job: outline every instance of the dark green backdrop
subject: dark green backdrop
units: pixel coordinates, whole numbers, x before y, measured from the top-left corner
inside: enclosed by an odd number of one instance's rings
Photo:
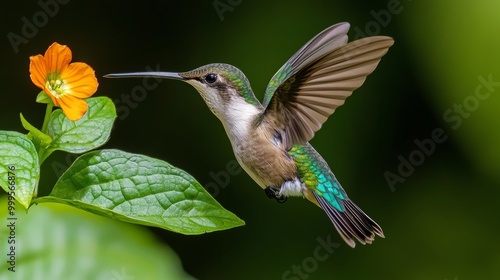
[[[187,273],[202,279],[500,279],[500,249],[497,234],[500,228],[498,216],[499,209],[500,109],[500,71],[499,2],[487,0],[466,4],[462,1],[398,0],[357,1],[260,1],[238,0],[194,1],[101,1],[61,0],[57,11],[45,21],[41,16],[35,30],[23,30],[23,17],[31,21],[41,7],[35,0],[3,4],[1,22],[1,74],[0,129],[23,131],[18,117],[21,110],[27,119],[41,121],[45,107],[33,102],[38,90],[28,78],[29,56],[41,53],[54,41],[71,46],[74,61],[85,61],[95,69],[100,84],[97,95],[106,95],[117,101],[119,117],[106,148],[117,148],[162,159],[187,171],[210,189],[220,203],[246,221],[245,227],[198,236],[185,236],[152,228],[158,239],[172,247],[179,256]],[[101,78],[105,73],[147,70],[147,66],[167,71],[185,71],[214,61],[233,64],[245,72],[259,99],[273,73],[304,43],[326,27],[341,21],[351,22],[350,38],[371,35],[387,35],[395,38],[395,44],[363,86],[335,113],[311,142],[329,163],[351,198],[383,227],[387,239],[377,239],[373,245],[352,249],[343,243],[323,211],[302,199],[291,199],[283,205],[269,199],[246,174],[234,168],[234,156],[223,128],[190,85],[164,80],[157,88],[142,92],[133,89],[143,83],[141,79],[111,80]],[[41,193],[46,195],[57,178],[53,166],[75,158],[57,153],[42,165]],[[316,248],[328,240],[341,245],[333,249],[322,249],[318,259]],[[12,32],[25,38],[21,43],[11,44]]]

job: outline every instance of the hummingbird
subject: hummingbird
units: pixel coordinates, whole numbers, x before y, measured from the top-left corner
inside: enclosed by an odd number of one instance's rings
[[[262,103],[258,101],[244,73],[234,66],[221,63],[208,64],[187,72],[138,72],[110,74],[103,76],[109,78],[142,77],[164,78],[184,81],[193,86],[202,97],[213,114],[220,120],[231,143],[236,159],[249,176],[263,189],[268,197],[284,202],[287,197],[303,197],[323,209],[344,241],[351,247],[355,247],[356,241],[362,244],[371,244],[375,236],[384,237],[382,228],[359,208],[348,196],[327,163],[309,142],[327,119],[358,88],[363,84],[367,76],[374,71],[381,58],[394,43],[392,38],[384,36],[374,36],[348,42],[349,23],[344,22],[328,27],[309,41],[292,56],[274,75],[267,86]]]

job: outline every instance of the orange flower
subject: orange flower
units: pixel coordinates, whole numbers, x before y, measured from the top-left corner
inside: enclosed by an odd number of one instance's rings
[[[67,46],[59,44],[55,42],[47,50],[44,56],[41,55],[31,56],[29,69],[32,82],[38,87],[45,91],[51,98],[55,106],[60,106],[67,118],[73,121],[80,119],[86,113],[88,106],[87,102],[83,99],[91,96],[96,92],[98,85],[93,69],[85,63],[78,62],[70,63],[72,56],[71,50]]]

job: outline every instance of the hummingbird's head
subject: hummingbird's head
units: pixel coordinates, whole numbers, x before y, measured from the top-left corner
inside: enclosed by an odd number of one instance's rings
[[[251,88],[248,80],[244,74],[237,68],[228,64],[209,64],[187,72],[179,73],[182,78],[196,89],[205,101],[207,105],[210,109],[217,117],[221,118],[227,111],[237,109],[233,106],[241,106],[245,107],[249,105],[259,106],[260,104],[255,97]]]
[[[136,77],[149,77],[175,79],[184,81],[192,85],[199,93],[205,101],[210,110],[221,120],[225,119],[228,111],[242,111],[244,108],[253,107],[261,108],[261,104],[255,97],[251,88],[248,80],[241,70],[231,65],[227,64],[216,63],[203,66],[190,71],[180,73],[168,72],[142,72],[109,74],[104,76],[113,78]]]

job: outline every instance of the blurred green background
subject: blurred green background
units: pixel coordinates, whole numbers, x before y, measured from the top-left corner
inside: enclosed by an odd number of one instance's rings
[[[199,279],[500,279],[500,246],[495,235],[500,229],[499,209],[500,157],[500,34],[500,2],[492,0],[473,1],[346,1],[257,1],[233,0],[199,1],[122,1],[40,0],[3,3],[1,22],[2,97],[0,103],[0,129],[23,131],[19,118],[19,111],[34,124],[41,125],[45,107],[34,102],[38,89],[31,83],[28,70],[29,56],[41,53],[54,41],[67,45],[73,50],[73,61],[86,62],[94,68],[98,77],[111,72],[144,71],[148,66],[166,71],[184,71],[212,62],[232,63],[246,74],[260,99],[270,77],[303,44],[326,27],[342,21],[351,22],[350,38],[385,34],[395,39],[395,44],[360,89],[335,113],[311,142],[327,161],[352,199],[383,227],[386,238],[376,240],[373,245],[352,249],[343,243],[326,216],[321,210],[302,199],[290,199],[283,205],[269,199],[245,173],[228,170],[234,159],[229,142],[219,121],[212,115],[194,89],[184,83],[167,81],[141,95],[133,89],[143,84],[141,79],[117,80],[99,79],[98,95],[105,95],[116,100],[119,117],[106,148],[117,148],[162,159],[189,172],[211,191],[222,205],[246,221],[246,226],[226,231],[197,236],[185,236],[157,229],[137,227],[136,234],[170,246],[179,257],[186,272]],[[76,157],[57,152],[42,165],[41,194],[47,194],[57,179],[58,173]],[[320,260],[314,254],[321,240],[329,240],[340,245]],[[447,138],[441,143],[428,141],[436,128],[443,130]],[[46,228],[65,221],[47,217]],[[133,251],[136,246],[130,246],[129,254],[148,254],[147,250]],[[428,143],[428,156],[415,141]],[[34,31],[23,28],[27,21],[36,23]],[[224,174],[230,174],[227,184],[216,181]],[[43,3],[52,3],[51,12],[43,12]],[[13,33],[25,39],[12,45]],[[413,168],[400,167],[402,161],[413,162]],[[123,266],[134,267],[142,264],[124,261]],[[387,182],[388,172],[400,178]],[[40,211],[42,206],[36,206],[28,213]],[[106,227],[106,223],[98,223],[95,228]],[[146,279],[139,274],[132,279]],[[93,219],[84,214],[80,219]],[[169,279],[164,274],[157,279]]]

